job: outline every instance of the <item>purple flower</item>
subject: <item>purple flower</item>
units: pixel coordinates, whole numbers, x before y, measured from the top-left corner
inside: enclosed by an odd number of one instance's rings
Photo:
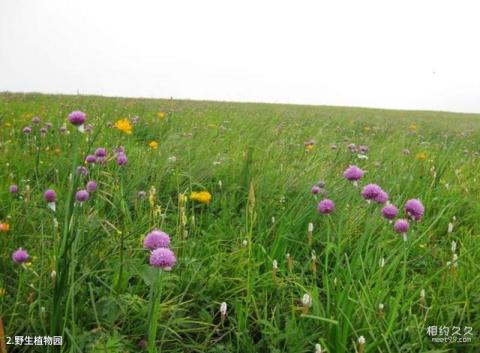
[[[364,175],[364,171],[354,165],[350,165],[345,171],[344,174],[343,174],[346,179],[350,181],[356,181],[360,180],[363,176]]]
[[[162,268],[166,271],[170,271],[173,266],[174,266],[176,262],[176,258],[174,252],[167,248],[158,248],[153,250],[150,256],[150,260],[149,261],[151,266],[156,267]]]
[[[406,214],[417,221],[419,221],[422,217],[424,213],[424,207],[419,199],[411,199],[406,202],[405,206],[405,210]]]
[[[398,233],[400,233],[402,234],[407,232],[409,228],[409,224],[407,220],[405,219],[399,219],[395,222],[394,226],[394,230]]]
[[[40,118],[37,116],[36,116],[32,118],[32,123],[36,125],[40,123]]]
[[[30,134],[32,130],[30,126],[25,126],[27,127],[24,127],[22,131],[23,131],[24,134]]]
[[[311,189],[311,193],[315,195],[319,193],[321,190],[321,189],[318,185],[314,185]]]
[[[97,188],[97,183],[95,181],[91,180],[92,181],[87,182],[86,186],[86,190],[90,193],[95,192]]]
[[[387,193],[385,191],[381,190],[378,195],[374,198],[375,202],[382,204],[384,204],[388,201],[389,197]]]
[[[121,146],[117,147],[114,151],[116,152],[114,153],[120,154],[124,154],[125,152],[125,148],[124,146]]]
[[[84,124],[86,119],[86,115],[84,112],[80,111],[74,111],[69,114],[68,119],[72,125],[73,124],[75,126],[80,126]]]
[[[347,147],[352,153],[357,151],[357,148],[355,144],[353,143],[351,143],[347,145]]]
[[[53,126],[54,125],[50,122],[46,122],[45,125],[45,126],[47,129],[51,129]]]
[[[324,214],[328,214],[333,212],[335,208],[335,205],[333,201],[329,199],[322,199],[324,200],[320,201],[317,208],[319,213]]]
[[[56,193],[53,189],[49,189],[44,192],[44,198],[46,202],[51,203],[51,202],[55,202],[56,198]]]
[[[87,124],[85,128],[86,133],[87,132],[91,132],[93,129],[93,125],[91,124]]]
[[[126,155],[123,153],[121,153],[117,155],[116,160],[117,164],[120,166],[126,165],[128,163],[128,159]]]
[[[68,131],[66,126],[64,125],[63,125],[59,128],[61,129],[59,129],[62,134],[67,132]]]
[[[138,123],[140,118],[138,116],[134,116],[132,119],[132,124],[135,125]]]
[[[106,163],[107,162],[107,158],[105,157],[98,157],[97,156],[96,161],[98,164],[102,164],[102,165]]]
[[[398,213],[398,208],[391,204],[386,206],[381,211],[383,216],[387,219],[392,220],[396,217]]]
[[[362,196],[367,200],[373,200],[379,195],[382,190],[377,184],[369,184],[365,186],[364,187],[362,191]]]
[[[168,234],[160,230],[156,229],[154,229],[154,230],[147,234],[147,235],[144,239],[144,247],[145,249],[154,250],[158,248],[168,248],[170,245],[170,238]]]
[[[76,172],[78,175],[87,176],[88,174],[88,169],[86,167],[82,166],[78,166],[76,170]]]
[[[14,251],[12,255],[12,259],[14,262],[19,264],[24,263],[29,260],[30,257],[27,251],[21,248],[17,249],[19,250]]]
[[[360,146],[359,147],[359,152],[362,154],[367,154],[369,150],[368,147],[369,146],[362,145]]]
[[[12,184],[11,186],[10,184],[9,191],[10,193],[15,194],[18,192],[18,186],[16,184]]]
[[[95,163],[96,162],[96,158],[95,155],[87,155],[86,159],[85,157],[85,162],[89,164]]]
[[[44,135],[42,136],[46,135],[47,131],[47,128],[45,127],[41,127],[39,131],[41,135]]]
[[[88,200],[89,196],[89,194],[87,190],[79,190],[78,192],[77,190],[75,197],[78,202],[84,202]]]
[[[98,157],[105,157],[107,156],[107,152],[105,148],[97,148],[95,151],[95,156]]]

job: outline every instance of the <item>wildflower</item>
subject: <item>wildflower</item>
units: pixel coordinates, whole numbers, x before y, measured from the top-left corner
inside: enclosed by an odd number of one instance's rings
[[[18,192],[18,186],[16,184],[12,184],[11,186],[10,184],[9,191],[12,194],[17,194]]]
[[[149,147],[152,149],[157,149],[159,144],[157,144],[159,143],[155,141],[151,141],[149,144]]]
[[[88,169],[86,167],[82,166],[78,166],[76,169],[76,171],[77,175],[86,176],[88,175]]]
[[[368,156],[363,154],[359,154],[358,153],[357,158],[363,160],[368,160]]]
[[[397,233],[402,234],[404,241],[407,241],[407,237],[406,234],[409,228],[409,224],[407,220],[405,219],[399,219],[395,222],[394,227],[394,229]]]
[[[88,200],[89,198],[89,194],[87,190],[79,190],[78,192],[77,190],[75,197],[77,202],[84,202]]]
[[[192,192],[190,196],[190,199],[194,201],[196,201],[200,203],[207,204],[211,202],[212,196],[208,191],[202,191],[200,192]]]
[[[358,339],[358,353],[364,353],[364,348],[366,341],[364,337],[365,336],[360,336]]]
[[[221,316],[222,323],[225,319],[227,314],[227,304],[226,302],[222,302],[220,305],[220,309],[219,309]]]
[[[307,314],[309,310],[309,309],[312,305],[312,300],[311,296],[307,293],[306,292],[303,296],[301,301],[302,301],[303,310],[304,314]]]
[[[132,124],[134,125],[138,124],[138,123],[140,119],[138,116],[134,116],[133,118],[132,116]]]
[[[161,268],[166,271],[170,271],[173,266],[174,266],[176,262],[176,258],[174,252],[167,248],[158,248],[153,250],[150,256],[150,260],[149,261],[151,266]]]
[[[86,186],[86,190],[90,193],[92,193],[96,191],[97,187],[97,183],[95,181],[91,180],[92,181],[87,182]]]
[[[89,133],[90,132],[93,130],[93,125],[91,124],[87,124],[85,128],[85,131]]]
[[[127,164],[128,163],[128,159],[126,155],[123,153],[121,153],[117,155],[116,159],[117,165],[122,166]]]
[[[318,185],[314,185],[311,189],[311,193],[315,195],[319,193],[321,190],[321,189]]]
[[[142,199],[146,197],[146,192],[142,190],[140,190],[139,192],[138,190],[137,197],[141,199]]]
[[[0,232],[4,232],[5,233],[9,231],[10,229],[10,225],[7,223],[0,223]]]
[[[422,217],[424,213],[424,207],[419,199],[411,199],[406,202],[405,207],[405,211],[409,217],[410,216],[413,220],[419,221]]]
[[[69,114],[68,119],[72,125],[76,127],[78,131],[83,133],[84,131],[84,124],[86,119],[86,115],[84,112],[80,111],[73,111],[73,112]]]
[[[163,120],[166,116],[167,115],[163,112],[158,112],[157,115],[159,119]]]
[[[357,146],[353,143],[349,143],[351,144],[347,145],[347,149],[351,150],[349,151],[353,153],[357,151]]]
[[[454,241],[452,241],[451,245],[451,249],[452,253],[456,253],[457,243]]]
[[[385,191],[381,190],[378,195],[374,198],[374,201],[381,204],[385,204],[388,200],[389,196],[388,195]]]
[[[364,145],[360,145],[358,149],[359,153],[364,155],[368,153],[369,149],[368,146]]]
[[[29,260],[30,257],[27,251],[21,248],[20,248],[12,253],[12,260],[16,263],[20,264],[24,263]]]
[[[129,135],[132,134],[132,126],[129,121],[129,120],[125,118],[126,119],[121,119],[114,123],[116,124],[114,124],[115,128],[116,128],[124,133]]]
[[[364,187],[362,191],[362,196],[367,200],[373,200],[379,195],[382,190],[377,184],[369,184],[365,186]]]
[[[272,268],[274,271],[278,270],[278,264],[277,260],[274,259],[272,262]]]
[[[354,182],[354,185],[357,186],[357,182],[363,177],[364,173],[364,171],[354,165],[350,165],[345,171],[343,175],[348,180]]]
[[[32,130],[31,127],[27,126],[25,127],[24,127],[22,131],[24,131],[22,132],[26,135],[30,134]]]
[[[307,140],[309,141],[305,141],[304,144],[305,149],[307,152],[313,150],[315,146],[315,142],[312,140]]]
[[[323,353],[323,351],[320,344],[318,343],[316,344],[315,345],[315,353]]]
[[[248,245],[248,242],[245,238],[242,242],[242,246],[245,247]]]
[[[386,206],[381,210],[383,217],[385,217],[387,219],[392,220],[396,217],[398,213],[398,209],[394,205],[390,204]]]
[[[329,214],[333,212],[335,208],[335,205],[333,201],[329,199],[322,199],[324,200],[320,201],[317,208],[319,213],[324,214]]]
[[[415,133],[417,130],[417,125],[414,123],[412,123],[409,127],[410,132]]]
[[[170,156],[168,159],[168,161],[173,163],[176,162],[177,158],[174,156]]]
[[[98,157],[105,158],[107,156],[107,152],[105,148],[97,148],[95,151],[95,156]]]
[[[90,164],[92,164],[96,162],[96,158],[95,155],[87,155],[85,159],[85,163]]]
[[[427,153],[425,152],[419,152],[418,154],[417,152],[416,158],[417,160],[424,161],[427,159]]]
[[[59,129],[60,133],[64,134],[64,132],[65,134],[68,130],[65,124],[63,124]]]
[[[51,209],[51,210],[55,212],[56,207],[55,203],[56,199],[56,193],[53,189],[49,189],[44,192],[44,198],[47,203],[47,207]]]
[[[32,118],[32,122],[33,124],[38,125],[40,122],[40,118],[37,116],[36,116]]]
[[[452,233],[453,231],[453,226],[454,228],[453,223],[450,222],[448,225],[448,231],[447,229],[448,233]]]
[[[47,132],[47,128],[45,127],[41,127],[39,131],[42,136],[45,136]]]
[[[160,230],[156,229],[155,229],[148,233],[147,235],[144,239],[144,247],[145,249],[154,250],[160,248],[168,248],[170,245],[170,238],[168,234]]]

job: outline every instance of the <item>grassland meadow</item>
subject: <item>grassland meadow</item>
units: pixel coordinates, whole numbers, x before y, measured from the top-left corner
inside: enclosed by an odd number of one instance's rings
[[[415,352],[480,352],[480,115],[333,107],[118,98],[1,93],[0,98],[0,352],[205,352],[380,353]]]

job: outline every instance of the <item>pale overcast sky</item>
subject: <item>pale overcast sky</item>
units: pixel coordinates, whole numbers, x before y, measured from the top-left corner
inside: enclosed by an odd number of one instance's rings
[[[165,97],[218,100],[276,102],[480,112],[480,5],[478,1],[453,0],[449,1],[435,0],[363,0],[296,1],[268,0],[168,0],[77,0],[0,0],[0,90],[95,94],[118,96]]]

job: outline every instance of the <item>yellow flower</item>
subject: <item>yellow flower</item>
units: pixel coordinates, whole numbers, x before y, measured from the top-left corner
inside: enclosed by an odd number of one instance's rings
[[[118,120],[114,125],[115,127],[126,134],[132,134],[132,125],[131,125],[129,120],[125,118],[125,119]]]
[[[413,123],[409,126],[409,130],[412,132],[416,132],[417,130],[417,125],[414,123]]]
[[[157,149],[159,144],[155,141],[151,141],[149,144],[149,147],[152,149]]]
[[[314,144],[309,144],[305,146],[305,149],[308,151],[310,151],[314,149]]]
[[[158,112],[157,114],[160,120],[161,118],[161,120],[165,119],[166,115],[164,112]]]
[[[0,288],[0,297],[4,297],[5,296],[6,292],[5,288]]]
[[[418,154],[417,152],[416,159],[418,160],[425,161],[427,158],[427,153],[425,152],[419,152]]]
[[[211,201],[212,197],[212,195],[207,191],[203,191],[199,192],[192,192],[190,196],[190,199],[197,202],[207,204]]]
[[[9,231],[10,229],[10,225],[7,223],[0,223],[0,231],[5,233]]]
[[[12,125],[11,123],[7,122],[6,121],[5,126],[6,128],[10,128]]]

